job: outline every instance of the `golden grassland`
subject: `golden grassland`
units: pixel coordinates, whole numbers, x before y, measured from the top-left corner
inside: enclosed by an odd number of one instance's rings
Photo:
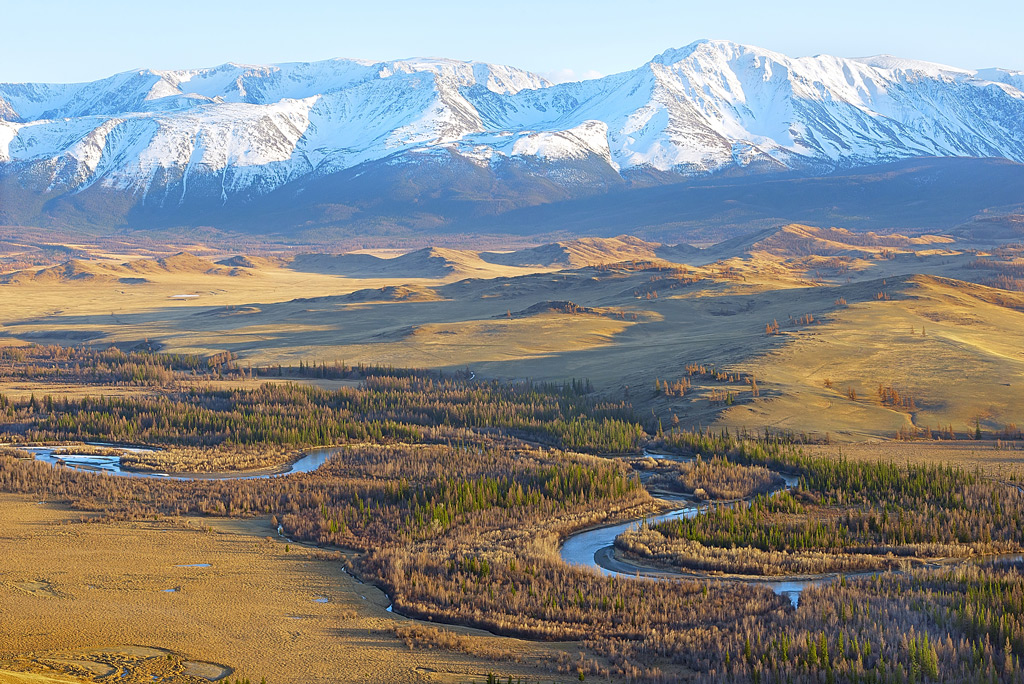
[[[576,645],[526,642],[459,627],[434,628],[387,612],[388,598],[376,588],[351,578],[332,554],[277,539],[267,519],[160,519],[148,521],[98,523],[88,514],[14,495],[1,495],[0,532],[5,557],[0,582],[0,601],[5,616],[0,622],[0,683],[79,681],[65,661],[82,662],[96,653],[130,655],[129,646],[156,648],[173,654],[174,662],[193,660],[231,668],[230,678],[296,682],[477,682],[494,670],[535,681],[541,676],[550,681],[542,665],[560,651],[575,652]],[[125,670],[124,682],[152,681],[152,662]],[[409,648],[435,641],[448,648]],[[203,563],[211,567],[175,567]]]
[[[89,396],[154,396],[163,392],[162,388],[144,385],[104,384],[85,384],[69,382],[49,382],[36,380],[22,381],[9,379],[0,381],[0,393],[14,400],[24,400],[33,396],[40,397],[47,395],[77,399]],[[290,377],[286,375],[282,377],[275,376],[254,378],[203,378],[184,385],[216,389],[254,389],[263,384],[280,384],[300,382],[331,390],[357,386],[360,382],[355,380]]]
[[[276,537],[267,517],[245,519],[136,517],[129,521],[106,519],[14,495],[0,497],[0,541],[6,554],[0,581],[0,603],[16,617],[0,626],[0,677],[25,682],[19,670],[58,678],[90,672],[128,682],[153,681],[153,677],[183,684],[203,684],[193,673],[201,666],[207,674],[225,671],[252,681],[340,681],[370,681],[481,681],[490,670],[525,677],[530,681],[553,681],[566,661],[586,663],[585,673],[601,675],[623,648],[641,648],[634,638],[619,642],[586,641],[582,644],[536,644],[489,636],[478,631],[435,627],[386,613],[387,597],[346,575],[336,552],[300,547]],[[553,576],[584,594],[607,588],[605,580],[583,572],[567,573],[557,554],[558,540],[566,531],[617,515],[613,507],[603,506],[575,517],[493,517],[494,529],[461,530],[461,536],[402,547],[399,553],[376,558],[398,608],[411,614],[488,625],[515,625],[487,596],[486,583],[467,596],[466,584],[438,585],[437,577],[447,572],[435,559],[451,556],[451,549],[484,553],[503,580],[513,576],[525,550]],[[443,463],[444,448],[426,445],[367,448],[365,458],[393,463],[392,478],[413,461],[450,471],[453,462],[464,463],[472,448]],[[766,473],[712,460],[707,465],[732,471],[720,491],[705,482],[678,482],[680,490],[732,497],[747,495],[774,480]],[[747,591],[761,615],[771,611],[779,621],[789,604],[764,589],[705,586],[715,601]],[[679,650],[689,654],[707,638],[718,648],[722,639],[701,631],[706,623],[723,624],[737,617],[714,612],[713,604],[701,606],[691,617],[699,627],[685,634],[693,642]],[[738,384],[734,375],[719,379],[702,370],[693,376],[697,382]],[[360,478],[359,459],[352,453],[339,472]],[[653,602],[661,607],[674,589],[641,585],[640,593],[667,591]],[[943,444],[907,443],[907,448],[924,452],[947,447]],[[313,518],[326,521],[333,511],[313,508]],[[735,631],[729,650],[738,654],[742,634]],[[666,666],[671,674],[683,673],[678,659]],[[702,466],[676,466],[681,476]],[[628,614],[649,615],[650,604]],[[124,502],[144,500],[139,489]],[[960,512],[970,517],[977,508],[968,504]],[[656,504],[644,495],[639,500],[647,509]],[[920,459],[942,461],[941,452]],[[694,444],[715,439],[693,435]],[[248,511],[269,511],[261,502]],[[78,502],[86,509],[113,510]],[[525,452],[510,458],[522,464]],[[558,638],[568,638],[564,632],[547,632]],[[757,622],[770,634],[774,628]]]
[[[858,235],[835,229],[790,226],[776,232],[694,253],[671,253],[631,239],[591,240],[489,256],[463,250],[438,249],[396,266],[359,266],[334,255],[308,255],[301,258],[246,258],[233,268],[188,255],[125,261],[123,256],[77,265],[68,273],[14,275],[0,286],[0,342],[144,346],[185,353],[233,352],[243,366],[335,361],[471,371],[479,377],[550,380],[586,377],[611,397],[621,397],[668,423],[676,416],[682,425],[784,430],[842,442],[884,438],[926,427],[967,436],[978,423],[992,435],[1020,420],[1024,406],[1024,295],[966,282],[983,272],[969,267],[981,252],[960,247],[949,238]],[[699,379],[682,397],[655,393],[655,381],[679,381],[692,361],[757,379],[757,396],[748,385]],[[876,394],[880,383],[914,399],[914,409],[884,404]],[[25,397],[44,388],[10,379],[0,391]],[[569,301],[588,309],[573,313],[537,305]],[[73,396],[83,391],[68,385],[55,391]],[[174,294],[199,294],[196,299],[172,300]],[[113,393],[144,390],[110,388]]]
[[[904,464],[942,464],[958,466],[970,471],[978,469],[987,477],[1009,482],[1024,483],[1024,444],[1017,441],[985,440],[979,441],[961,440],[963,441],[921,442],[895,441],[808,445],[803,448],[808,452],[824,456],[845,457],[854,460],[871,460]]]
[[[1019,421],[1024,412],[1024,394],[1019,391],[1024,378],[1024,297],[1016,293],[1004,293],[999,304],[989,301],[990,288],[928,276],[918,276],[884,287],[894,299],[862,301],[834,313],[826,323],[798,331],[783,347],[739,365],[762,380],[764,385],[786,388],[778,398],[729,410],[723,418],[725,425],[760,424],[822,434],[839,425],[860,438],[893,437],[902,429],[927,427],[936,432],[950,427],[961,436],[971,432],[979,421],[985,432],[994,434]],[[893,387],[914,400],[913,409],[882,404],[878,387]]]
[[[981,469],[986,477],[1014,483],[1024,478],[1019,439],[995,440],[1001,433],[1012,437],[1024,411],[1024,295],[969,282],[975,254],[944,238],[859,237],[842,231],[792,227],[771,235],[665,261],[665,252],[647,244],[591,240],[570,250],[543,248],[494,257],[461,250],[433,250],[414,259],[351,269],[336,255],[247,258],[229,266],[189,255],[122,254],[0,277],[0,344],[43,343],[105,345],[201,354],[230,351],[242,367],[333,361],[466,371],[461,377],[554,380],[586,377],[609,399],[626,402],[666,426],[802,433],[821,443],[802,447],[817,454],[908,463],[947,463]],[[386,595],[347,574],[337,552],[316,549],[279,539],[268,518],[157,518],[117,521],[16,495],[0,495],[0,684],[44,684],[110,676],[126,682],[166,681],[193,684],[223,675],[275,682],[477,682],[493,670],[534,681],[558,680],[549,664],[575,658],[590,645],[520,641],[462,627],[440,627],[390,614]],[[9,397],[155,394],[168,388],[10,378],[0,381],[0,393]],[[335,390],[357,381],[287,376],[279,377],[205,377],[184,383],[224,389],[299,380]],[[514,531],[516,543],[535,545],[556,563],[557,531],[552,522]],[[896,437],[942,437],[944,441],[891,441]],[[765,484],[757,478],[731,483],[745,488]],[[698,496],[683,479],[668,484]],[[480,542],[505,554],[499,538]],[[986,439],[967,439],[978,429]]]
[[[344,571],[343,550],[320,550],[278,539],[268,518],[161,517],[119,521],[18,495],[0,494],[0,540],[5,556],[0,568],[0,604],[5,610],[0,625],[0,683],[73,682],[84,666],[99,675],[114,671],[118,681],[142,683],[156,676],[181,684],[203,684],[186,673],[187,663],[201,663],[212,676],[230,669],[230,678],[293,682],[358,681],[481,682],[492,670],[533,682],[570,681],[554,673],[554,662],[561,653],[575,661],[581,651],[594,658],[587,644],[543,643],[498,637],[476,630],[409,620],[386,611],[388,598],[374,587],[358,582]],[[806,447],[826,454],[828,449],[853,457],[986,465],[1006,453],[982,444],[891,443],[892,452],[879,451],[876,444]],[[515,532],[539,545],[547,542],[547,524]]]

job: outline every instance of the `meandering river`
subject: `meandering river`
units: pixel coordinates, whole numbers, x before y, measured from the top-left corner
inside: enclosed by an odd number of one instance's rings
[[[792,577],[717,577],[667,569],[657,569],[633,564],[626,560],[616,557],[614,553],[614,540],[627,529],[636,528],[645,522],[652,524],[675,519],[693,517],[708,506],[687,502],[684,506],[656,516],[649,516],[603,527],[581,531],[569,536],[561,547],[561,557],[568,564],[592,568],[608,576],[641,577],[662,580],[699,578],[723,582],[755,582],[771,588],[778,595],[787,596],[795,607],[799,604],[800,595],[807,587],[828,584],[842,577],[853,578],[870,577],[887,571],[863,571]],[[959,563],[987,560],[991,561],[1004,560],[1022,563],[1022,554],[1011,553],[972,558],[939,560],[932,564],[938,566],[944,562]],[[769,494],[774,495],[797,486],[799,478],[776,472],[786,483]],[[693,460],[645,452],[645,456],[656,458],[672,458],[676,460]]]
[[[57,446],[53,447],[20,447],[34,455],[36,459],[53,464],[62,464],[66,467],[93,472],[101,472],[116,476],[155,478],[181,480],[217,480],[260,479],[313,471],[320,467],[332,455],[336,452],[337,448],[321,448],[308,451],[285,469],[265,472],[233,472],[200,473],[187,475],[133,471],[122,467],[120,457],[113,455],[75,454],[73,446]],[[138,446],[126,446],[103,443],[87,443],[92,447],[108,448],[129,453],[154,453],[154,449]],[[62,452],[59,456],[56,451]]]
[[[560,550],[562,559],[570,565],[589,567],[609,576],[642,577],[662,580],[686,578],[694,578],[694,574],[665,569],[655,569],[633,564],[614,555],[614,542],[617,536],[629,529],[638,527],[645,522],[650,524],[697,515],[705,506],[687,502],[681,507],[659,515],[639,518],[616,524],[577,532],[566,539]],[[122,468],[120,458],[112,455],[74,454],[74,447],[21,447],[33,454],[37,460],[92,472],[101,472],[116,476],[156,478],[180,480],[225,480],[270,478],[314,471],[322,465],[337,451],[339,447],[328,447],[310,450],[284,469],[271,472],[205,473],[188,475],[144,472],[138,472]],[[798,605],[800,595],[807,587],[829,583],[841,577],[867,577],[879,573],[870,571],[795,578],[724,578],[708,577],[713,581],[736,582],[757,582],[790,599],[794,606]],[[103,443],[88,443],[92,447],[110,448],[129,453],[152,453],[154,449],[138,446],[126,446]],[[773,491],[771,495],[796,487],[797,478],[778,472],[786,484]],[[676,458],[665,455],[644,453],[650,458]],[[1020,554],[1007,554],[1011,558],[1020,559]]]
[[[675,571],[670,569],[654,569],[635,565],[614,556],[614,539],[629,529],[638,527],[644,523],[653,524],[676,519],[693,517],[707,507],[688,502],[681,507],[659,515],[640,518],[621,523],[579,532],[568,537],[561,548],[561,557],[567,564],[592,568],[608,576],[641,577],[664,580],[686,578],[693,578],[694,574]],[[808,578],[793,579],[781,578],[748,579],[710,578],[716,581],[732,581],[757,582],[769,587],[777,594],[785,596],[796,606],[803,590],[812,585],[821,585],[838,579],[839,573]],[[785,484],[772,492],[771,495],[797,486],[798,478],[782,473],[775,473],[784,479]],[[693,460],[658,454],[644,454],[657,459]],[[874,573],[850,573],[846,576],[869,576]]]
[[[684,507],[660,515],[637,519],[614,525],[584,531],[570,536],[561,547],[561,558],[568,564],[593,568],[608,576],[633,577],[640,576],[657,579],[673,579],[693,576],[669,570],[655,570],[633,565],[616,558],[613,553],[615,538],[629,529],[638,527],[645,521],[652,524],[675,519],[691,517],[697,514],[702,508],[689,504]],[[808,586],[826,583],[835,580],[835,576],[823,576],[810,579],[794,580],[781,579],[749,580],[715,580],[720,581],[758,581],[769,587],[778,594],[786,596],[797,606],[800,593]]]

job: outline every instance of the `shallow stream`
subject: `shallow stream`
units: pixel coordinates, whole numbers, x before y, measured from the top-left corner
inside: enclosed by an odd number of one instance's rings
[[[321,448],[308,451],[284,470],[258,473],[246,472],[197,473],[188,475],[153,472],[137,472],[122,467],[120,457],[116,456],[73,453],[75,447],[61,446],[52,447],[19,447],[35,455],[35,459],[53,464],[61,463],[66,467],[86,471],[101,472],[116,476],[133,477],[160,478],[179,480],[222,480],[267,478],[298,473],[312,472],[325,463],[328,458],[336,452],[337,448]],[[92,447],[110,448],[129,453],[155,453],[155,449],[138,446],[125,446],[102,443],[87,443]],[[56,454],[57,451],[70,453]]]

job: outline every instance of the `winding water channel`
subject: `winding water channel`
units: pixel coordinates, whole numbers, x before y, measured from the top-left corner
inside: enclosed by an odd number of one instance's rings
[[[751,578],[710,577],[668,569],[657,569],[633,564],[614,555],[614,541],[621,533],[646,523],[651,524],[695,516],[707,507],[687,501],[681,507],[655,516],[648,516],[602,527],[580,531],[568,537],[560,548],[561,557],[567,564],[594,569],[608,576],[648,578],[662,580],[699,578],[725,582],[757,582],[790,599],[794,606],[798,606],[800,594],[808,587],[830,583],[841,577],[869,577],[884,571],[837,573],[807,577]],[[107,473],[114,476],[156,478],[178,480],[222,480],[261,479],[315,471],[339,450],[338,446],[310,450],[285,469],[270,472],[206,473],[188,475],[160,473],[138,472],[123,468],[119,457],[112,455],[74,454],[74,447],[60,446],[20,447],[32,453],[37,460],[86,471]],[[105,443],[87,443],[92,447],[106,447],[129,453],[152,453],[154,449]],[[776,472],[786,483],[769,494],[773,495],[797,486],[798,478]],[[693,460],[645,452],[645,456],[658,459]],[[1021,560],[1021,554],[1007,554],[1006,558]]]
[[[664,569],[654,569],[632,564],[615,557],[613,552],[615,538],[627,530],[637,528],[644,523],[653,524],[683,518],[693,517],[708,507],[687,501],[682,507],[654,516],[643,517],[612,525],[582,531],[568,537],[560,549],[561,557],[567,564],[595,569],[607,576],[628,577],[642,577],[662,580],[688,578],[694,578],[693,574]],[[777,594],[787,596],[796,607],[801,592],[809,586],[823,584],[836,580],[840,575],[823,575],[810,578],[792,579],[743,579],[711,578],[717,581],[755,581],[769,587]],[[798,478],[781,473],[775,473],[784,479],[785,485],[773,491],[772,495],[797,486]],[[657,459],[691,460],[659,454],[644,454]],[[874,573],[858,573],[866,576]]]
[[[35,459],[53,464],[90,472],[100,472],[116,476],[169,479],[185,481],[192,480],[223,480],[260,479],[314,471],[326,462],[328,458],[336,452],[337,448],[321,448],[308,451],[285,469],[265,472],[223,472],[188,474],[190,475],[132,471],[123,467],[119,455],[74,454],[74,446],[47,446],[45,447],[19,447],[35,455]],[[91,442],[86,444],[91,447],[109,448],[128,453],[152,453],[157,450],[144,447]]]
[[[717,577],[670,569],[658,569],[633,564],[614,555],[614,540],[622,533],[646,523],[653,524],[676,519],[693,517],[708,507],[688,502],[684,506],[659,515],[643,517],[612,525],[578,532],[568,537],[561,548],[561,557],[568,564],[595,569],[605,575],[623,577],[641,577],[659,580],[686,579],[709,579],[713,581],[757,583],[770,588],[777,594],[788,597],[795,608],[799,603],[800,595],[807,587],[828,584],[841,578],[865,578],[891,571],[863,571],[791,577]],[[949,559],[957,563],[985,560],[1003,560],[1018,563],[1024,561],[1021,553],[991,555],[979,558]],[[769,497],[798,486],[798,478],[773,470],[785,481],[785,485],[770,492]],[[661,459],[666,458],[687,461],[691,459],[644,452],[645,456]]]

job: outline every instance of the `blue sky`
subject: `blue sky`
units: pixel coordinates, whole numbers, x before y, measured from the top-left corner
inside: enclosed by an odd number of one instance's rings
[[[796,56],[825,53],[851,57],[887,53],[970,68],[997,66],[1024,70],[1024,2],[862,0],[858,2],[801,1],[791,2],[621,0],[469,2],[459,0],[364,2],[233,0],[108,0],[53,0],[43,3],[0,0],[0,82],[91,80],[134,68],[191,68],[227,62],[266,63],[348,57],[387,59],[415,56],[440,56],[510,64],[562,80],[613,73],[637,67],[669,47],[679,47],[701,38],[720,38],[755,45]]]

